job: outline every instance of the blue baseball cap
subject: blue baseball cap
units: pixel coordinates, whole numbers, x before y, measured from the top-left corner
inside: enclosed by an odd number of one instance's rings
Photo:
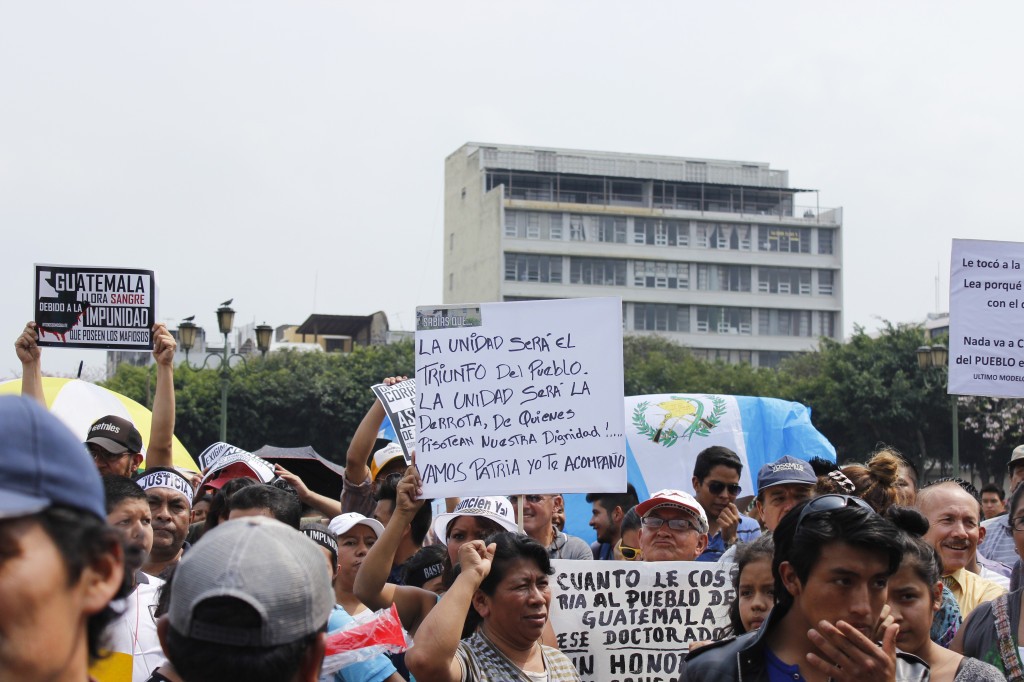
[[[808,462],[791,456],[784,456],[779,459],[763,466],[758,472],[757,481],[758,494],[766,488],[784,484],[792,484],[815,485],[817,481],[814,471]]]
[[[62,422],[34,400],[18,396],[1,396],[0,401],[0,519],[16,518],[32,515],[54,506],[70,507],[90,513],[102,520],[106,520],[104,493],[101,478],[92,458],[81,441]]]

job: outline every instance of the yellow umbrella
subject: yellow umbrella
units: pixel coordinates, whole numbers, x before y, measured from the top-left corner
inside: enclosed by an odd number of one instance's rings
[[[131,420],[139,431],[145,445],[150,440],[151,413],[149,409],[125,396],[92,383],[76,379],[43,377],[43,388],[47,407],[56,415],[77,435],[84,439],[90,425],[100,417],[113,414]],[[195,471],[197,466],[178,438],[174,436],[172,452],[174,466]],[[0,382],[0,394],[21,394],[21,379]]]

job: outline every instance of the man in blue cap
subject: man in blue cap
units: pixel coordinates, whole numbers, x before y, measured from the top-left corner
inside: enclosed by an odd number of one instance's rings
[[[755,504],[759,517],[768,532],[773,532],[782,518],[790,510],[805,500],[811,498],[817,479],[809,462],[787,455],[774,462],[765,465],[759,470],[757,480],[757,495]]]
[[[102,629],[117,616],[108,603],[124,589],[123,553],[117,532],[107,525],[103,489],[98,472],[83,444],[56,418],[35,402],[23,397],[7,396],[0,398],[0,578],[0,679],[21,681],[50,680],[87,681],[89,661],[97,656]]]

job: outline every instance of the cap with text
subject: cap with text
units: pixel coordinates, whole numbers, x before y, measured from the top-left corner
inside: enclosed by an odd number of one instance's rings
[[[155,488],[163,488],[173,490],[180,493],[187,499],[189,507],[193,505],[194,490],[190,479],[174,468],[161,467],[148,469],[135,480],[143,490],[149,490]]]
[[[142,436],[131,421],[115,415],[107,415],[94,422],[89,429],[86,444],[96,444],[113,454],[134,453],[141,453],[143,445]]]
[[[667,508],[673,508],[680,509],[694,517],[698,524],[698,532],[707,533],[709,529],[709,524],[705,511],[692,495],[682,491],[670,489],[664,489],[653,494],[651,498],[637,505],[636,510],[637,514],[643,518],[658,509]]]
[[[388,464],[400,457],[407,467],[411,462],[406,458],[404,451],[399,444],[392,442],[376,451],[373,455],[370,462],[371,479],[375,481],[378,475]]]
[[[506,531],[515,532],[518,528],[514,514],[513,506],[506,497],[467,497],[460,500],[453,512],[441,514],[434,520],[432,529],[440,544],[447,545],[448,527],[458,516],[471,516],[487,519],[495,523]]]
[[[757,486],[758,492],[770,487],[786,484],[816,485],[817,479],[813,469],[808,462],[791,456],[784,456],[774,462],[766,464],[759,470],[757,478]]]

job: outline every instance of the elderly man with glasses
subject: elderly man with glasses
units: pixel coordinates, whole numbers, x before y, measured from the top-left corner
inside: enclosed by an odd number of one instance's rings
[[[651,498],[635,508],[641,519],[639,542],[643,561],[693,561],[705,550],[708,540],[708,519],[702,506],[688,493],[677,490],[666,489],[655,493]]]

